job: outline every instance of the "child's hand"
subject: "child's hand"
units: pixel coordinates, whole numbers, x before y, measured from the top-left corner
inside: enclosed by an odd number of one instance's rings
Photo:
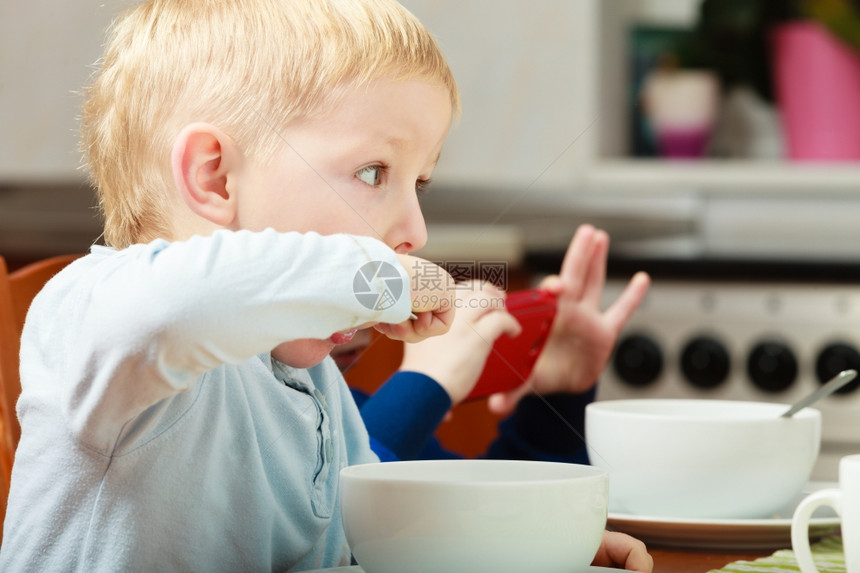
[[[457,404],[467,396],[478,380],[495,339],[504,334],[515,336],[520,333],[521,327],[515,318],[504,309],[504,293],[490,283],[472,281],[456,285],[458,314],[449,332],[442,336],[432,338],[419,343],[404,345],[404,357],[399,369],[423,373],[437,381],[448,393],[453,403]]]
[[[605,282],[609,237],[605,232],[584,224],[577,231],[566,253],[559,276],[548,277],[540,286],[558,295],[558,308],[550,336],[536,364],[529,382],[510,392],[493,395],[488,403],[492,411],[502,414],[510,412],[526,393],[534,391],[544,394],[559,392],[582,392],[592,387],[606,366],[621,330],[643,298],[650,283],[649,277],[644,273],[637,273],[617,300],[606,311],[601,311],[601,297]]]
[[[399,324],[377,324],[374,328],[389,338],[410,342],[417,342],[429,337],[446,333],[454,321],[456,291],[453,278],[442,267],[423,259],[409,255],[397,255],[409,275],[409,287],[412,304],[412,311],[417,317]]]
[[[602,542],[591,565],[599,567],[622,568],[629,571],[634,571],[642,573],[651,573],[653,569],[653,559],[648,552],[644,543],[628,535],[618,532],[605,531],[603,537]]]

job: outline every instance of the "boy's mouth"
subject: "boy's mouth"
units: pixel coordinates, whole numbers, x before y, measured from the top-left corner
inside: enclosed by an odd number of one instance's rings
[[[344,344],[352,340],[356,333],[358,329],[350,329],[350,330],[339,332],[334,333],[329,339],[333,344],[338,345]]]

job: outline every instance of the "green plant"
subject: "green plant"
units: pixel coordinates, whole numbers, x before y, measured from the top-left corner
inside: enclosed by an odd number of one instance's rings
[[[819,22],[848,45],[860,52],[860,0],[703,0],[697,25],[684,52],[684,66],[709,68],[718,72],[725,90],[740,84],[754,88],[765,101],[773,101],[774,96],[771,75],[770,35],[774,26],[785,22],[810,20]]]
[[[860,0],[800,0],[802,9],[807,16],[822,23],[836,36],[860,53]]]

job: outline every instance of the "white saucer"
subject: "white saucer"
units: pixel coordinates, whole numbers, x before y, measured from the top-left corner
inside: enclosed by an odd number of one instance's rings
[[[809,484],[803,493],[791,504],[771,517],[759,519],[702,519],[642,516],[609,512],[607,528],[634,536],[649,545],[685,548],[733,549],[778,549],[791,547],[791,520],[794,510],[802,499],[811,492],[826,487],[839,487],[836,483],[814,482]],[[828,508],[822,508],[810,521],[810,538],[819,538],[839,531],[840,518]]]

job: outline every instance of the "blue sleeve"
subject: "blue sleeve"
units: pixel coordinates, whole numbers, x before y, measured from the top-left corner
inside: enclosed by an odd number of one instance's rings
[[[447,392],[431,378],[419,373],[397,371],[372,397],[354,388],[352,392],[371,438],[371,447],[383,462],[416,459],[447,459],[463,457],[458,454],[445,449],[433,435],[451,404]],[[499,459],[522,459],[589,464],[584,441],[584,418],[585,406],[594,400],[595,389],[582,394],[554,394],[541,397],[530,395],[521,400],[514,414],[500,423],[498,437],[490,446],[485,457]]]
[[[585,406],[594,400],[595,388],[582,394],[559,393],[544,396],[528,395],[521,400],[514,414],[499,424],[499,434],[488,450],[487,457],[498,459],[517,459],[551,461],[585,464],[589,463],[584,440],[584,422]]]
[[[451,405],[451,401],[446,391],[432,378],[416,372],[398,371],[370,397],[353,389],[353,394],[371,439],[371,447],[382,461],[407,460],[432,457],[422,453],[426,447],[441,449],[432,437]],[[436,457],[442,457],[444,451],[440,451]]]
[[[396,454],[372,436],[370,436],[370,445],[371,449],[377,456],[381,462],[400,461]]]

